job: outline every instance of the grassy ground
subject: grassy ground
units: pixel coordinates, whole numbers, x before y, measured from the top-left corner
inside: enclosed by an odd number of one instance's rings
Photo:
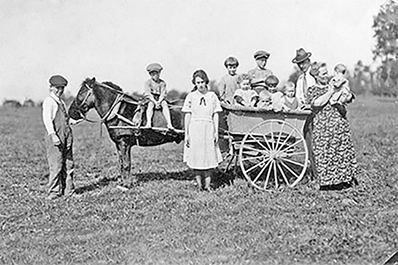
[[[397,105],[392,101],[385,101],[374,98],[361,98],[349,107],[349,117],[361,171],[359,187],[344,191],[319,192],[315,183],[300,184],[297,188],[266,192],[261,192],[248,188],[245,181],[238,179],[233,186],[227,186],[210,193],[198,192],[190,175],[182,161],[182,145],[170,144],[157,147],[145,148],[133,147],[133,170],[141,184],[136,188],[127,192],[118,191],[113,180],[117,175],[118,169],[116,151],[104,130],[101,138],[99,125],[84,123],[75,127],[75,183],[82,197],[78,199],[62,199],[55,201],[46,201],[47,166],[45,157],[44,130],[40,117],[40,109],[1,109],[0,130],[1,134],[0,151],[0,264],[381,264],[392,254],[398,250],[398,128]]]

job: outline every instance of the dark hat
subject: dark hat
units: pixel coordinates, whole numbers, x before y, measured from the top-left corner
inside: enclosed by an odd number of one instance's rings
[[[260,51],[255,52],[254,57],[255,59],[264,58],[268,59],[270,57],[270,53],[267,52],[262,50],[258,50]]]
[[[50,85],[54,87],[66,86],[68,83],[68,82],[63,76],[59,75],[53,75],[49,80]]]
[[[148,65],[146,69],[148,72],[152,72],[154,71],[159,72],[164,68],[158,63],[152,63]]]
[[[291,61],[294,63],[299,63],[309,58],[312,54],[311,52],[306,52],[303,48],[299,48],[301,49],[296,50],[296,57]]]

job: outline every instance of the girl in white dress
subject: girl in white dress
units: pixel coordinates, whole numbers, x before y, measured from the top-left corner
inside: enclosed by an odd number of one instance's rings
[[[192,82],[195,86],[194,90],[187,95],[182,110],[185,114],[185,136],[184,159],[189,168],[193,169],[197,183],[201,190],[204,186],[205,191],[210,189],[211,175],[212,172],[222,160],[221,153],[218,144],[218,136],[219,117],[218,112],[222,111],[219,100],[214,92],[210,91],[208,87],[209,79],[206,73],[202,70],[196,70],[193,74]]]

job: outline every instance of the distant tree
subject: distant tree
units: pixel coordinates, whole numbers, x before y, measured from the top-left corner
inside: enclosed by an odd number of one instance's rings
[[[380,58],[383,62],[391,58],[396,59],[398,54],[398,48],[397,44],[398,34],[398,4],[394,0],[390,0],[382,5],[379,12],[377,16],[374,17],[373,30],[374,28],[375,33],[374,37],[376,38],[376,46],[373,52],[375,59]]]
[[[35,107],[35,104],[33,100],[31,99],[25,99],[22,105],[24,107]]]
[[[380,80],[380,87],[376,88],[386,92],[390,91],[392,95],[398,95],[398,4],[395,0],[390,0],[381,6],[378,15],[374,17],[373,29],[375,33],[376,43],[375,49],[373,51],[374,59],[378,59],[382,62],[380,68],[378,71],[378,77]]]
[[[20,102],[16,100],[4,100],[2,105],[3,107],[18,108],[22,106]]]
[[[180,92],[174,89],[171,90],[167,92],[167,97],[172,100],[175,100],[180,98]]]

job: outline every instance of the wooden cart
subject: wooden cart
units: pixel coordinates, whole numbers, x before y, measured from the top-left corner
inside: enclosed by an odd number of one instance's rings
[[[222,138],[228,141],[228,150],[222,150],[228,152],[227,158],[228,164],[225,170],[228,170],[230,166],[234,164],[239,166],[244,176],[251,186],[261,190],[265,190],[283,185],[290,187],[294,187],[303,177],[307,169],[309,157],[309,152],[303,134],[303,129],[306,119],[311,113],[309,110],[285,112],[277,112],[276,111],[222,104],[223,110],[220,121],[220,126],[222,133]]]

